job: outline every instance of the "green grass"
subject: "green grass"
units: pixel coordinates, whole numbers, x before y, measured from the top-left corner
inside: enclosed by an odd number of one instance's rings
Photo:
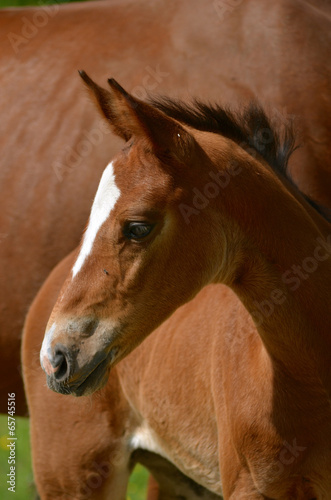
[[[132,475],[131,475],[127,493],[127,500],[142,500],[146,499],[147,487],[147,482],[149,475],[148,471],[143,467],[139,463],[135,468]]]
[[[35,490],[33,484],[33,479],[30,455],[29,432],[29,419],[16,417],[16,434],[17,438],[16,445],[16,493],[8,492],[7,475],[10,466],[8,464],[9,448],[7,448],[8,440],[7,416],[1,414],[0,419],[0,499],[5,500],[9,499],[26,500],[35,499]]]
[[[8,440],[7,415],[0,415],[0,500],[34,500],[36,497],[36,491],[33,482],[33,477],[31,463],[29,436],[29,419],[16,417],[16,434],[17,438],[16,445],[16,493],[8,492],[7,478],[7,474],[9,470],[8,460],[9,450],[7,447]],[[127,496],[128,500],[144,500],[146,497],[146,487],[148,476],[148,472],[142,466],[137,465],[130,479]]]
[[[0,0],[0,8],[9,7],[35,6],[39,6],[51,4],[56,3],[67,3],[79,1],[87,1],[85,0],[55,0],[57,1],[51,0]]]

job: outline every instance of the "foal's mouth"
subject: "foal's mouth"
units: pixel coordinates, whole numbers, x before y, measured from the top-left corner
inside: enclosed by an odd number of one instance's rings
[[[72,395],[77,397],[90,395],[105,386],[108,380],[110,369],[119,351],[119,348],[113,347],[105,358],[93,365],[89,364],[86,370],[83,369],[81,373],[72,374],[67,381],[58,382],[52,378],[47,376],[47,382],[50,388],[56,392],[66,395]]]
[[[69,384],[70,394],[77,397],[85,395],[89,395],[98,390],[102,388],[107,383],[109,372],[111,370],[107,370],[108,363],[108,359],[106,358],[94,368],[94,370],[87,375],[83,380],[81,379],[77,382],[71,386]]]

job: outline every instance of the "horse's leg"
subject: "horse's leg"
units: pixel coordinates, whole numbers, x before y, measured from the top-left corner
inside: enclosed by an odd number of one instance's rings
[[[131,416],[129,408],[122,394],[115,369],[111,374],[107,386],[91,397],[77,398],[55,394],[46,387],[45,375],[41,369],[39,361],[39,352],[48,318],[64,278],[68,272],[68,259],[65,259],[53,272],[37,296],[29,312],[26,322],[23,343],[23,353],[24,379],[31,419],[31,439],[34,475],[37,487],[41,500],[59,499],[64,500],[84,500],[90,498],[98,500],[124,500],[130,471],[129,458],[124,442],[125,433],[130,432]]]
[[[242,484],[238,484],[235,489],[229,497],[228,496],[229,500],[267,500],[267,497],[257,491],[255,487],[252,484],[252,480],[248,479],[247,483],[245,482]]]
[[[223,488],[224,498],[231,500],[267,500],[267,498],[257,490],[256,485],[254,484],[252,476],[249,470],[243,466],[237,458],[235,453],[227,456],[233,456],[233,460],[223,460],[223,465],[221,473],[223,481]],[[231,443],[229,447],[233,447]]]
[[[138,449],[133,453],[132,458],[133,462],[138,462],[145,466],[151,473],[153,477],[149,482],[150,488],[148,492],[147,500],[178,500],[179,498],[183,500],[219,500],[222,498],[199,485],[179,471],[171,462],[156,454],[145,450]]]
[[[147,496],[146,500],[159,500],[159,485],[152,475],[150,475],[148,483]]]

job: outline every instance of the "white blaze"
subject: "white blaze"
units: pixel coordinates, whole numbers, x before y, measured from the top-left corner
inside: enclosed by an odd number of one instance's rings
[[[48,358],[48,351],[50,351],[51,347],[51,343],[54,332],[56,328],[56,323],[53,323],[51,327],[45,334],[42,345],[40,353],[40,362],[43,367],[43,359],[44,357]]]
[[[102,225],[107,219],[116,202],[120,196],[120,191],[116,185],[113,170],[113,163],[111,162],[104,171],[100,181],[99,185],[92,207],[88,226],[85,232],[81,249],[78,257],[72,269],[73,279],[81,269],[87,257],[90,253],[92,249],[94,241],[99,230]]]

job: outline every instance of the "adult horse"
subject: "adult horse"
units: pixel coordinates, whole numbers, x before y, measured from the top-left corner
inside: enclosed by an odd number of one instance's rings
[[[109,369],[116,363],[121,386],[137,419],[134,426],[123,433],[121,458],[127,466],[127,453],[141,448],[167,459],[192,480],[224,498],[323,500],[330,498],[331,485],[330,332],[331,225],[285,177],[288,158],[294,146],[291,131],[279,136],[260,107],[252,107],[237,115],[199,103],[192,107],[166,100],[147,104],[134,98],[111,79],[109,91],[99,87],[83,72],[82,76],[114,131],[128,143],[107,167],[100,182],[82,244],[69,262],[70,270],[50,316],[40,356],[49,387],[62,394],[89,395],[107,384]],[[42,398],[31,381],[31,336],[27,333],[23,348],[32,424],[36,427]],[[127,358],[123,359],[154,330],[154,334]]]
[[[188,0],[173,3],[167,0],[124,2],[110,1],[87,4],[4,10],[0,12],[0,69],[1,87],[0,104],[2,115],[0,126],[1,171],[1,232],[0,257],[3,267],[1,274],[0,393],[16,392],[17,413],[25,412],[18,357],[21,330],[27,309],[41,284],[55,264],[78,244],[102,169],[118,148],[118,143],[111,139],[86,101],[75,75],[78,68],[84,67],[100,80],[112,73],[137,96],[143,97],[146,89],[185,97],[192,95],[234,103],[257,95],[270,106],[274,114],[285,122],[292,114],[298,117],[303,147],[293,156],[292,170],[302,189],[324,204],[330,201],[329,159],[330,155],[329,133],[331,116],[329,87],[331,81],[329,59],[330,33],[330,3],[321,1],[281,0],[270,5],[262,0],[237,1],[231,0],[203,2]],[[7,398],[1,398],[1,411],[7,411]]]

